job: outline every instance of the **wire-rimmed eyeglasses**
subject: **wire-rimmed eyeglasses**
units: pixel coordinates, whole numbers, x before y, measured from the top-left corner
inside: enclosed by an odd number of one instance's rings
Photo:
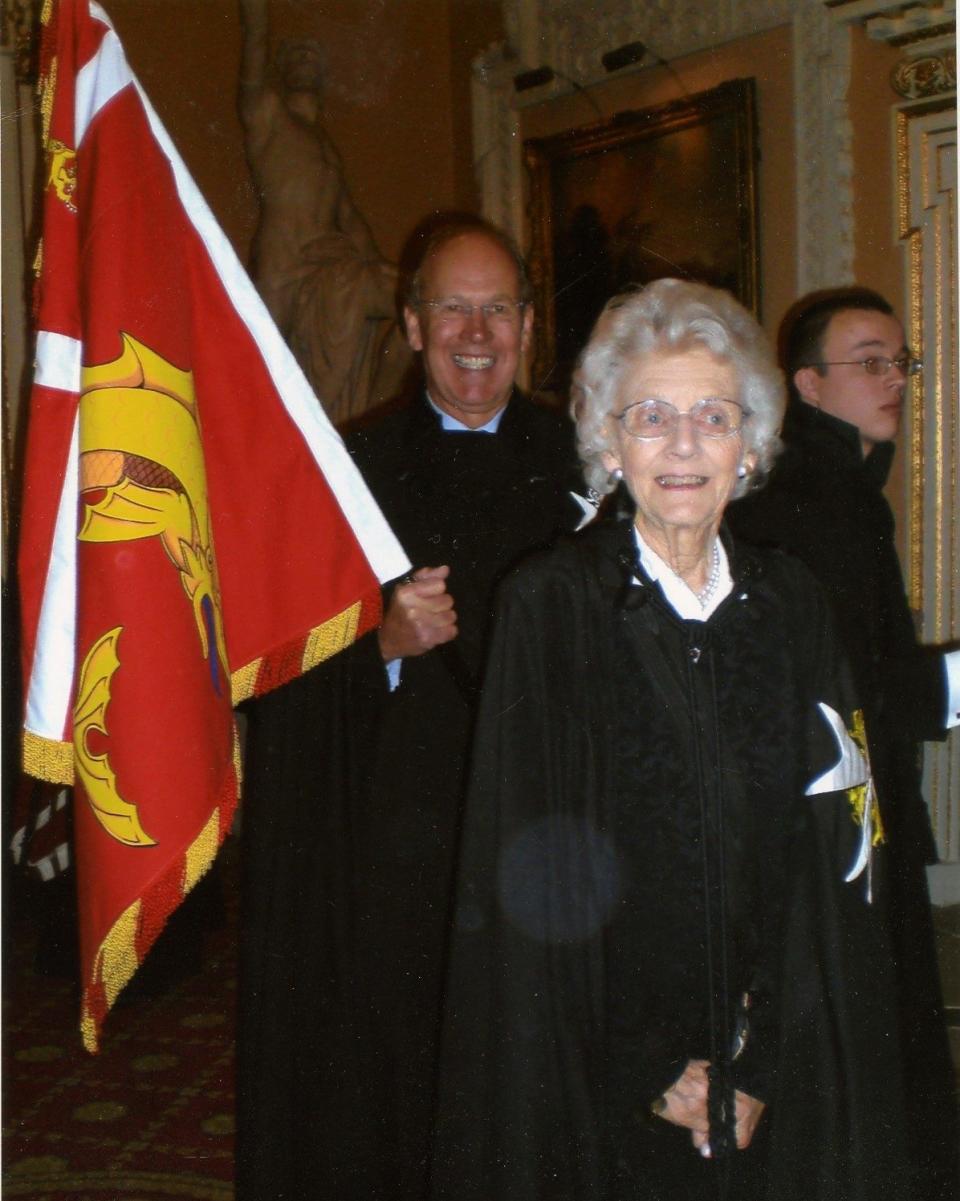
[[[616,415],[628,436],[644,440],[654,440],[666,437],[676,430],[681,418],[689,418],[699,435],[707,438],[722,439],[738,433],[751,413],[736,401],[719,398],[704,398],[683,413],[669,402],[657,398],[633,403]]]
[[[908,354],[904,354],[892,359],[884,356],[872,356],[861,360],[847,361],[825,361],[808,364],[815,367],[825,367],[837,365],[853,365],[862,367],[869,374],[875,376],[885,376],[894,365],[904,376],[912,376],[920,374],[923,370],[923,361]]]
[[[508,299],[500,299],[476,305],[468,303],[456,297],[422,300],[419,306],[432,309],[438,319],[449,324],[458,323],[467,323],[476,311],[481,312],[486,321],[493,324],[510,325],[515,323],[525,307],[525,302]]]

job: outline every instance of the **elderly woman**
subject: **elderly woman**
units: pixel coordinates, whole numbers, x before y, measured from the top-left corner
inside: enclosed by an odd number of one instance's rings
[[[729,500],[760,480],[777,450],[783,383],[756,321],[726,293],[677,280],[663,280],[608,304],[581,359],[573,401],[582,458],[597,490],[630,498],[623,513],[524,563],[503,585],[477,730],[473,780],[465,815],[433,1177],[434,1197],[461,1201],[696,1201],[709,1198],[844,1201],[905,1197],[898,1072],[889,1030],[887,953],[876,912],[882,839],[861,734],[821,594],[803,567],[783,556],[744,550],[724,535],[722,517]]]

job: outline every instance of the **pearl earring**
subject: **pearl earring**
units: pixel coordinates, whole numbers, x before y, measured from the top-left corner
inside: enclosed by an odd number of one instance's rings
[[[623,473],[622,468],[618,467],[609,472],[609,476],[610,480],[614,485],[620,482],[623,478]]]
[[[737,470],[737,474],[738,478],[743,479],[747,476],[748,472],[745,465],[741,464]]]

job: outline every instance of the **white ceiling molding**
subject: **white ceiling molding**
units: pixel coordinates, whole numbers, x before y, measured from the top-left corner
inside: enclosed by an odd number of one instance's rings
[[[845,23],[863,23],[869,37],[886,42],[902,51],[903,58],[891,75],[891,85],[898,94],[908,100],[926,99],[956,93],[956,0],[943,3],[933,0],[906,4],[882,0],[834,0],[828,5],[832,19]]]
[[[889,41],[897,41],[922,33],[937,31],[948,25],[955,24],[956,14],[955,0],[913,0],[909,3],[899,0],[823,0],[833,19],[845,24],[865,24],[870,36]]]

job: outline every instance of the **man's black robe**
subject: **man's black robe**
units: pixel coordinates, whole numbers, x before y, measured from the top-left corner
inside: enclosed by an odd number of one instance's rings
[[[252,714],[244,819],[245,864],[238,1097],[238,1201],[422,1197],[432,1109],[435,1054],[462,780],[493,582],[524,552],[575,526],[582,514],[569,489],[582,489],[569,421],[514,394],[495,433],[445,433],[424,399],[347,440],[364,478],[415,566],[451,565],[448,588],[455,601],[460,633],[452,645],[403,662],[399,688],[390,694],[375,634],[257,704]]]
[[[960,1196],[960,1135],[956,1114],[955,1083],[945,1026],[925,868],[937,858],[921,787],[920,741],[942,738],[946,706],[946,682],[941,654],[918,645],[895,547],[893,514],[883,492],[894,451],[893,443],[880,444],[864,459],[857,428],[804,402],[792,402],[783,429],[785,449],[765,487],[729,508],[728,521],[735,532],[749,542],[779,546],[805,562],[827,593],[864,710],[871,759],[881,810],[889,833],[889,912],[901,1000],[901,1030],[919,1193],[927,1201],[953,1201]]]
[[[650,1116],[649,1103],[675,1079],[687,1058],[728,1055],[738,1027],[737,1001],[744,989],[753,995],[746,1051],[730,1065],[735,1086],[770,1103],[754,1149],[734,1157],[729,1198],[786,1201],[900,1201],[907,1196],[899,1067],[891,1027],[889,954],[882,921],[866,890],[880,891],[879,847],[870,866],[845,883],[862,845],[854,793],[807,790],[841,755],[821,704],[852,728],[851,698],[823,597],[803,567],[783,556],[732,551],[733,591],[706,623],[681,621],[635,565],[627,527],[603,525],[525,564],[503,585],[477,724],[472,778],[465,815],[442,1054],[432,1196],[443,1201],[610,1201],[715,1198],[725,1170],[697,1155],[686,1133]]]

